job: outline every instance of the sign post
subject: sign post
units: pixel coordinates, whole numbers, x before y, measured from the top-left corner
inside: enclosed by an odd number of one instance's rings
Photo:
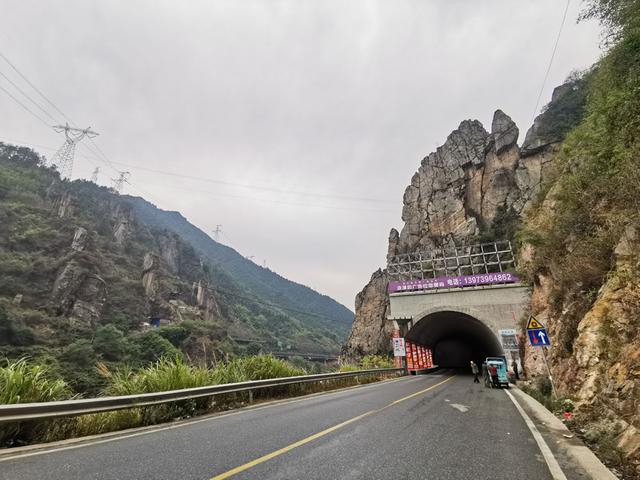
[[[392,344],[394,355],[394,366],[397,368],[407,368],[405,361],[406,351],[405,340],[400,335],[400,331],[394,328],[392,340]]]
[[[543,357],[548,373],[548,377],[550,381],[554,398],[558,398],[551,371],[548,362],[546,352],[547,347],[551,346],[551,344],[546,328],[537,320],[531,315],[527,323],[527,332],[529,339],[530,345],[534,347],[542,347]]]

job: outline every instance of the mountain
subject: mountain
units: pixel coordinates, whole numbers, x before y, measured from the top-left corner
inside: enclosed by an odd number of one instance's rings
[[[233,355],[284,350],[295,352],[337,354],[351,323],[353,313],[330,298],[254,264],[230,248],[215,242],[176,212],[165,212],[139,198],[118,195],[115,191],[84,180],[66,181],[33,150],[0,143],[0,357],[14,358],[26,355],[51,366],[79,392],[97,391],[101,381],[94,368],[97,363],[141,365],[165,355],[183,355],[195,363],[210,364]]]
[[[193,246],[211,263],[218,266],[233,277],[235,281],[242,285],[246,292],[266,301],[272,302],[289,312],[299,315],[308,323],[320,328],[328,329],[342,339],[346,337],[353,320],[353,313],[345,307],[328,296],[320,294],[308,287],[288,280],[267,268],[261,267],[232,249],[213,240],[206,233],[187,221],[180,213],[161,210],[140,197],[126,197],[133,206],[137,216],[147,224],[174,232]]]

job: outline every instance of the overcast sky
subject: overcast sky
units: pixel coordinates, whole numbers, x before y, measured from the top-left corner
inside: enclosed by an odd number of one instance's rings
[[[402,193],[423,157],[444,141],[463,119],[477,118],[489,129],[493,111],[501,107],[520,126],[520,142],[529,125],[565,6],[565,0],[496,1],[448,0],[322,0],[82,1],[0,0],[3,23],[0,33],[0,50],[64,113],[81,127],[90,125],[101,134],[95,141],[117,167],[133,173],[126,193],[141,194],[163,209],[177,210],[207,233],[223,224],[222,242],[289,278],[335,298],[353,310],[353,298],[377,268],[384,265],[389,228],[401,228]],[[582,2],[573,0],[543,97],[546,104],[553,89],[574,69],[584,69],[599,58],[599,27],[593,22],[575,24]],[[64,140],[0,91],[0,138],[39,145],[38,151],[49,156]],[[96,163],[82,148],[76,158],[74,177],[89,177]],[[0,71],[26,89],[25,84],[0,57]],[[103,163],[99,183],[107,184],[116,173]],[[60,123],[65,119],[42,100],[41,105]],[[153,173],[149,169],[192,176],[200,180]],[[0,85],[21,97],[0,75]],[[23,99],[39,115],[52,124],[45,114]]]

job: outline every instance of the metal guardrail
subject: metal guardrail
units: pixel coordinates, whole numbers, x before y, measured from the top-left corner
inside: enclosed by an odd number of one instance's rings
[[[215,385],[186,389],[131,395],[47,402],[0,405],[0,423],[36,420],[73,416],[147,406],[237,392],[247,391],[278,386],[371,375],[404,372],[403,368],[387,368],[346,372],[308,375]]]

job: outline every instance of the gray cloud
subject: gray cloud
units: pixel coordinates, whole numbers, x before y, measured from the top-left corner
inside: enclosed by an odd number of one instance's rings
[[[564,2],[496,0],[490,2],[402,0],[395,1],[269,0],[107,2],[4,0],[1,8],[5,22],[0,41],[1,50],[73,120],[100,131],[99,145],[119,167],[132,171],[132,183],[162,208],[179,211],[207,232],[223,223],[226,243],[295,281],[308,284],[353,308],[353,298],[375,268],[384,264],[388,228],[400,225],[401,196],[421,158],[435,148],[464,118],[476,118],[489,125],[493,111],[499,107],[512,116],[524,134],[532,119],[536,99],[561,18]],[[543,99],[574,69],[588,66],[599,58],[597,24],[575,24],[579,3],[573,2]],[[55,147],[62,141],[0,92],[0,136]],[[281,190],[329,195],[324,197],[259,190],[177,178],[136,169],[132,165]],[[95,166],[80,155],[74,174],[87,177]],[[334,194],[380,200],[357,201],[330,197]],[[103,166],[102,183],[115,174]],[[9,75],[8,65],[0,63],[0,70]]]

